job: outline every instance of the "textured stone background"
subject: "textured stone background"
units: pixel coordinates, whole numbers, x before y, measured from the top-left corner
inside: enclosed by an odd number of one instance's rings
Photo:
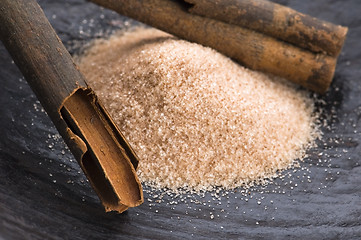
[[[145,203],[137,208],[131,209],[124,214],[105,213],[97,197],[87,182],[79,167],[57,134],[55,129],[5,49],[0,42],[0,203],[0,239],[177,239],[184,238],[207,239],[215,238],[236,239],[361,239],[361,161],[360,153],[361,131],[361,13],[361,2],[357,0],[279,0],[278,2],[319,18],[350,27],[348,37],[339,60],[334,80],[330,90],[326,95],[318,98],[325,100],[323,120],[329,124],[329,128],[323,128],[324,137],[297,171],[290,170],[269,186],[252,188],[249,192],[234,191],[218,193],[221,197],[217,200],[217,193],[207,193],[202,197],[192,195],[175,198],[171,196],[157,197],[162,192],[152,192],[145,187]],[[92,39],[107,36],[116,30],[130,28],[138,23],[82,0],[39,0],[40,4],[62,40],[71,53],[79,53],[82,47]]]

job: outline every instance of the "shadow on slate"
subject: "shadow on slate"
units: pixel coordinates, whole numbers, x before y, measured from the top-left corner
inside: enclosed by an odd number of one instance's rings
[[[319,18],[349,27],[349,33],[338,63],[334,80],[328,94],[318,97],[325,101],[323,119],[328,122],[330,128],[323,128],[324,138],[318,142],[318,147],[312,149],[298,171],[288,170],[284,177],[265,187],[253,187],[246,198],[240,189],[230,192],[217,200],[212,193],[206,193],[203,198],[193,195],[183,199],[173,206],[171,197],[164,197],[160,203],[153,203],[155,193],[145,186],[145,203],[138,208],[130,209],[124,214],[106,213],[75,160],[66,147],[2,44],[0,44],[0,132],[0,239],[182,239],[186,238],[205,239],[263,239],[357,239],[361,238],[361,150],[359,145],[361,141],[361,25],[360,2],[356,0],[326,0],[314,1],[278,0],[277,2]],[[130,28],[138,23],[82,0],[41,0],[39,2],[53,26],[68,49],[72,54],[80,52],[83,46],[93,39],[110,35],[113,31]]]

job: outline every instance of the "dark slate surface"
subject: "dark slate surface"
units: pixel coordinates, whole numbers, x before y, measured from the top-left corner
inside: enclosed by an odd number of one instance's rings
[[[215,193],[206,193],[202,196],[191,195],[158,197],[162,193],[145,188],[145,203],[139,207],[128,211],[124,214],[105,213],[97,197],[87,182],[79,167],[57,134],[55,129],[1,43],[0,46],[0,137],[0,239],[179,239],[183,238],[212,239],[361,239],[361,159],[360,155],[361,129],[361,12],[361,2],[357,0],[279,0],[278,2],[325,20],[344,25],[350,28],[346,43],[338,62],[338,66],[331,89],[322,99],[327,103],[319,109],[325,111],[322,119],[329,124],[329,128],[323,128],[324,136],[316,148],[309,151],[309,156],[297,171],[290,170],[273,183],[265,187],[256,187],[247,192],[238,189],[234,191]],[[57,32],[71,53],[75,53],[91,39],[110,34],[113,30],[130,28],[135,22],[81,0],[41,0],[40,3]]]

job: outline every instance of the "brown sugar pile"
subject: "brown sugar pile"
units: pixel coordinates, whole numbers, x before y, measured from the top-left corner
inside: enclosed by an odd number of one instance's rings
[[[280,79],[271,78],[264,74],[246,69],[228,58],[209,48],[175,38],[160,31],[145,29],[121,35],[114,36],[107,40],[97,41],[78,62],[81,70],[135,150],[140,159],[139,176],[142,181],[152,186],[160,188],[166,187],[172,189],[183,188],[195,190],[209,190],[216,186],[228,189],[248,185],[275,176],[276,172],[290,167],[305,154],[305,150],[312,144],[316,136],[313,101],[305,91],[297,90],[295,86]]]

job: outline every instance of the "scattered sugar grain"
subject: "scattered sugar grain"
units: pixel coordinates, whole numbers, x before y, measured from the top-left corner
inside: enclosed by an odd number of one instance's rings
[[[79,60],[79,67],[135,150],[140,159],[138,172],[141,180],[149,185],[159,189],[167,188],[174,190],[181,188],[191,190],[212,190],[215,186],[230,189],[255,183],[262,183],[264,179],[279,176],[279,172],[294,165],[295,161],[304,157],[306,149],[312,145],[318,133],[315,123],[314,104],[308,93],[283,80],[244,68],[228,58],[209,48],[178,39],[159,31],[148,29],[113,36],[106,40],[97,41]]]

